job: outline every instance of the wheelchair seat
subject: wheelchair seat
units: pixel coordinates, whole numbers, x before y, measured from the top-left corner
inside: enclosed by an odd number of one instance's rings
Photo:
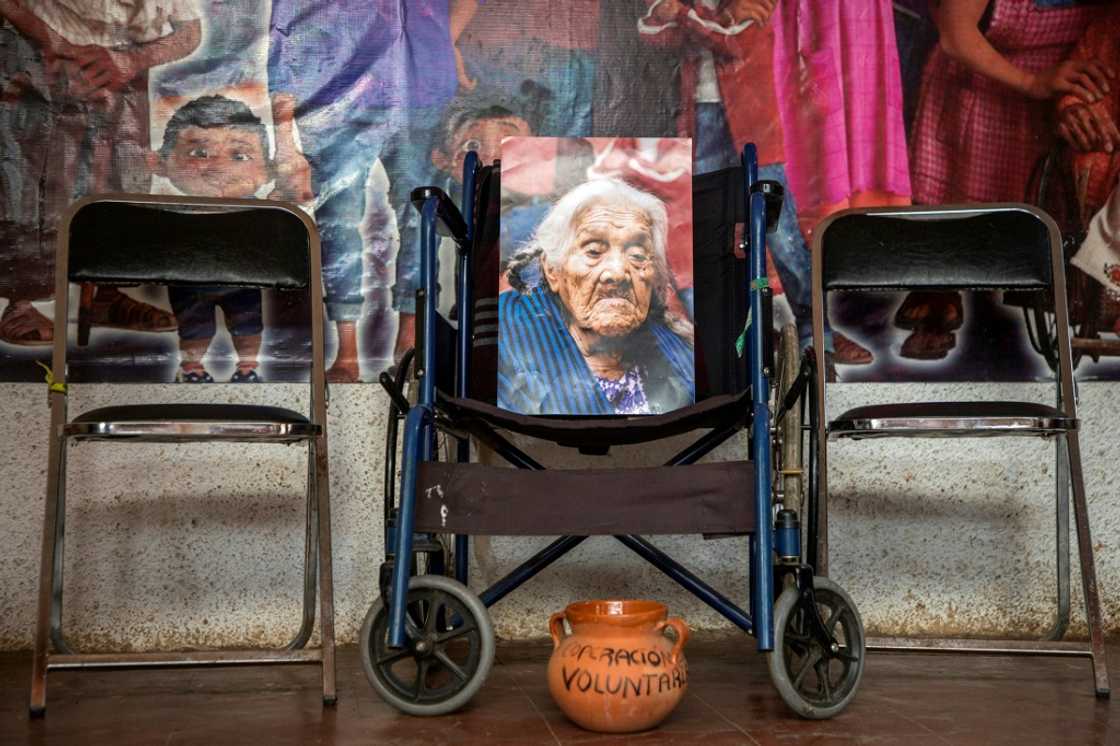
[[[130,438],[149,441],[220,440],[231,441],[276,440],[293,442],[312,438],[319,434],[321,427],[310,422],[307,416],[289,409],[273,406],[227,404],[162,404],[156,403],[104,407],[82,413],[64,427],[64,434],[71,438],[88,439]]]
[[[612,446],[637,444],[658,440],[703,428],[721,429],[727,427],[740,427],[749,423],[751,403],[749,389],[736,395],[727,394],[714,396],[693,405],[659,415],[577,417],[526,415],[506,410],[478,400],[439,396],[440,407],[453,416],[455,423],[469,430],[478,425],[499,428],[587,451],[604,452]]]
[[[1056,435],[1078,429],[1079,422],[1055,407],[1037,403],[1014,401],[967,401],[963,402],[911,402],[864,406],[848,410],[829,424],[829,439],[865,439],[879,437],[971,437],[1019,435],[1037,437]]]

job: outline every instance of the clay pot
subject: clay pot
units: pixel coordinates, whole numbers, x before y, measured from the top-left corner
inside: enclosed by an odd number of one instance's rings
[[[687,689],[687,664],[682,652],[689,635],[688,626],[679,618],[667,619],[667,609],[662,603],[640,600],[590,601],[570,604],[564,611],[552,615],[548,626],[555,646],[548,667],[549,690],[561,709],[572,721],[589,730],[612,733],[636,732],[657,726],[677,705]],[[665,636],[664,631],[669,626],[677,633],[675,643]],[[565,618],[573,632],[565,637],[563,622]]]

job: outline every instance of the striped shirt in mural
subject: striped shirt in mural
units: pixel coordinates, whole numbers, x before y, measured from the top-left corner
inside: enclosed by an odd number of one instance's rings
[[[502,293],[499,299],[499,370],[498,405],[508,410],[530,414],[608,415],[617,414],[655,414],[671,411],[693,403],[695,396],[693,380],[693,350],[690,344],[663,324],[651,318],[629,336],[627,361],[629,368],[626,395],[619,395],[617,382],[601,382],[591,371],[567,328],[565,313],[557,297],[551,290],[541,286],[523,294],[515,290]]]

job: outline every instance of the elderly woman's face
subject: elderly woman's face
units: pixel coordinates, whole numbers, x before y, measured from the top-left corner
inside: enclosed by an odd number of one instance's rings
[[[575,236],[560,265],[556,267],[545,261],[545,275],[552,290],[558,294],[578,326],[602,336],[614,337],[626,335],[638,328],[648,316],[655,280],[653,235],[650,217],[643,211],[633,206],[599,202],[590,205],[577,214],[574,220]]]

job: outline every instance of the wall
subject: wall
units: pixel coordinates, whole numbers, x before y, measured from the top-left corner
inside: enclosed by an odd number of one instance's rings
[[[65,623],[75,646],[95,649],[279,643],[292,634],[299,602],[303,463],[299,448],[83,444],[70,454]],[[988,440],[963,444],[944,441],[895,441],[837,444],[832,451],[833,576],[855,596],[868,628],[891,633],[1040,634],[1049,624],[1053,579],[1053,446],[1031,440]],[[337,624],[340,642],[351,643],[373,598],[382,549],[381,490],[385,397],[377,386],[337,386],[331,391],[330,434]],[[6,454],[0,461],[2,541],[0,552],[0,649],[27,649],[32,643],[49,417],[43,385],[2,384],[0,398],[8,415],[0,423]],[[698,629],[729,630],[723,620],[612,540],[591,539],[493,610],[501,638],[542,638],[548,614],[574,599],[609,595],[659,598]],[[1120,633],[1120,507],[1115,462],[1120,453],[1120,403],[1111,384],[1082,384],[1083,445],[1091,520],[1108,631]],[[729,595],[745,603],[745,541],[660,536],[656,542]],[[980,387],[847,384],[833,389],[832,410],[895,398],[1014,397],[1018,387],[987,385]],[[480,588],[549,540],[544,537],[476,543],[473,586]],[[125,396],[134,401],[198,395],[192,386],[77,386],[71,395],[73,412]],[[207,391],[232,402],[258,401],[261,389],[215,385]],[[1084,634],[1080,587],[1074,576],[1075,633]],[[654,456],[628,449],[619,459],[632,464]],[[285,393],[292,406],[307,394],[304,386],[293,386]],[[1051,395],[1051,385],[1027,386],[1042,401]],[[739,441],[723,448],[716,457],[743,451]]]

